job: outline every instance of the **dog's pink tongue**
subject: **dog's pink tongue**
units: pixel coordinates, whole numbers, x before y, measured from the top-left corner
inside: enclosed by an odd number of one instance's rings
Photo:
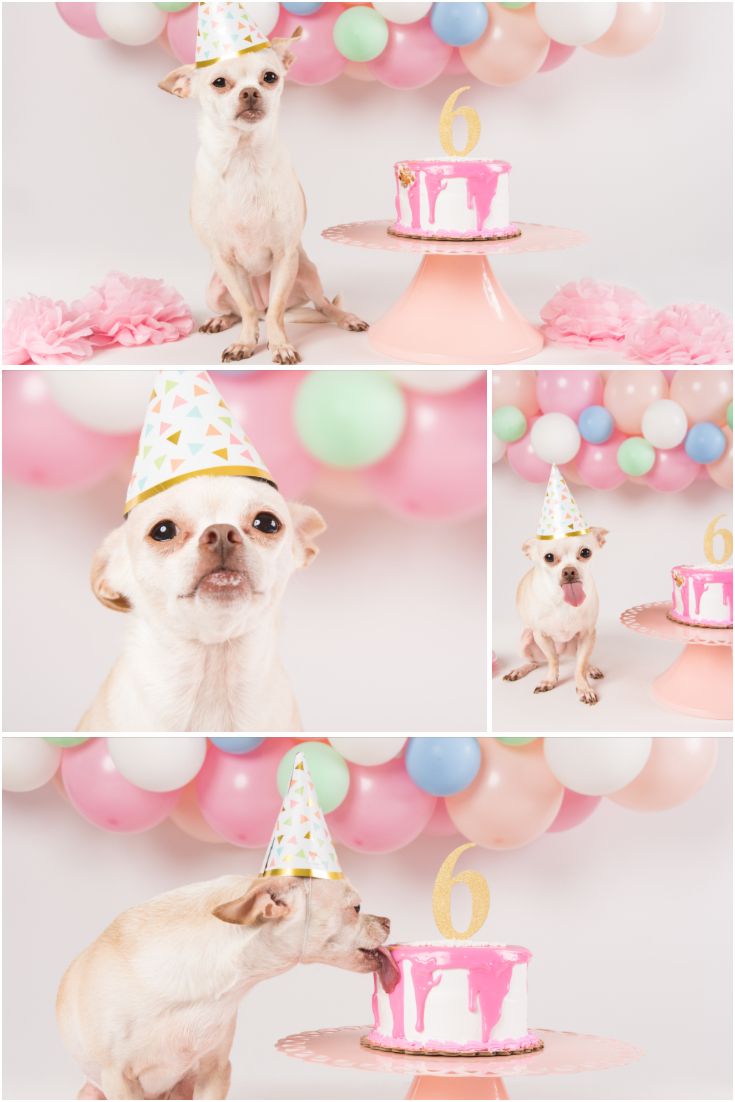
[[[394,990],[400,979],[400,972],[390,952],[384,947],[378,947],[375,951],[378,956],[379,962],[379,979],[385,992],[389,994]]]
[[[572,582],[561,585],[564,601],[575,607],[579,606],[585,599],[586,595],[581,582]]]

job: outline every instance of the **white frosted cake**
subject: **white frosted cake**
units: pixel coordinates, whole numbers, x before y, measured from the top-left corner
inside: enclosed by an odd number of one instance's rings
[[[388,947],[396,969],[384,969],[376,976],[373,998],[374,1027],[363,1040],[365,1046],[395,1051],[455,1055],[499,1055],[532,1051],[543,1047],[541,1040],[527,1029],[527,965],[532,953],[520,946],[473,943],[458,940],[399,944]]]
[[[671,619],[686,625],[717,628],[733,628],[733,599],[732,566],[713,566],[708,564],[703,566],[682,565],[672,568],[672,607],[669,615]]]
[[[450,240],[488,240],[519,236],[521,230],[510,221],[509,202],[509,174],[512,167],[505,161],[459,157],[434,160],[410,160],[395,164],[396,202],[396,219],[389,232],[399,236],[427,239]]]

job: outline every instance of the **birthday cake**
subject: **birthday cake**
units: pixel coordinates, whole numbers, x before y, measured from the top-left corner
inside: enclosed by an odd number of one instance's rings
[[[507,1055],[541,1049],[544,1043],[527,1029],[527,965],[532,953],[524,947],[448,940],[398,944],[388,947],[396,968],[383,970],[376,976],[373,1003],[374,1028],[361,1042],[368,1047],[410,1053],[450,1055]]]
[[[401,161],[395,164],[396,200],[396,220],[389,230],[393,235],[424,239],[447,240],[492,240],[519,236],[521,231],[509,218],[509,175],[511,167],[506,161],[451,157],[446,159]]]
[[[708,564],[704,566],[681,565],[672,568],[672,606],[668,616],[674,621],[691,626],[718,628],[733,628],[733,598],[732,567],[714,566]]]

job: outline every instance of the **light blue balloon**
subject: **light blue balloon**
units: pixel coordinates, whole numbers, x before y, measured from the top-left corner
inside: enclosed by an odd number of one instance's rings
[[[440,40],[452,46],[459,47],[471,44],[481,37],[487,28],[488,20],[488,11],[485,3],[475,2],[438,2],[433,4],[431,15],[431,24],[434,32]]]
[[[295,15],[302,15],[307,16],[315,13],[321,9],[324,3],[308,2],[283,2],[282,7],[288,12]]]
[[[481,763],[481,753],[478,741],[473,737],[414,737],[409,740],[405,757],[406,769],[416,785],[423,790],[435,796],[448,796],[462,791],[469,786],[477,774]]]
[[[579,416],[578,423],[580,434],[585,441],[596,444],[606,443],[614,431],[614,420],[611,414],[604,406],[593,405],[584,409]]]
[[[247,753],[257,748],[264,742],[264,738],[257,737],[220,736],[216,737],[210,736],[209,741],[219,749],[225,752],[238,755]]]
[[[722,456],[727,442],[724,434],[719,427],[710,422],[700,422],[693,425],[689,430],[685,439],[685,450],[691,459],[700,464],[708,464],[714,462]]]

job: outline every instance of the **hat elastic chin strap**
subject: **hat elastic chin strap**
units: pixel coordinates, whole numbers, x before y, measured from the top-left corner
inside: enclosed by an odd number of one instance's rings
[[[312,877],[306,877],[306,907],[303,939],[300,952],[295,964],[302,963],[306,949],[307,942],[310,928],[312,881]]]

